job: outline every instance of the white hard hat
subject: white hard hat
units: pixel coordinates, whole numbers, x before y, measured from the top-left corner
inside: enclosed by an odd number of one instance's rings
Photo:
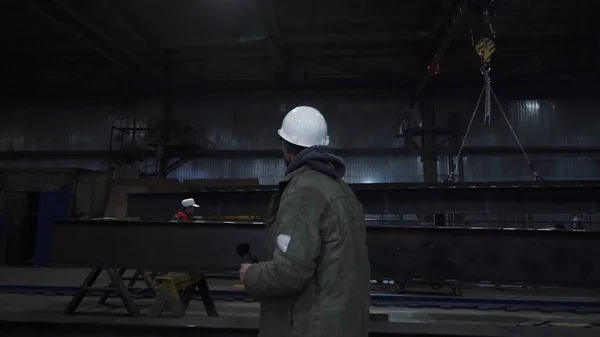
[[[200,206],[196,204],[193,198],[189,198],[187,199],[183,199],[181,203],[182,207],[198,207]]]
[[[283,139],[290,143],[304,147],[309,147],[317,145],[329,145],[328,129],[326,121],[322,114],[317,109],[306,106],[300,106],[293,109],[284,117],[281,128],[278,131],[278,135]]]

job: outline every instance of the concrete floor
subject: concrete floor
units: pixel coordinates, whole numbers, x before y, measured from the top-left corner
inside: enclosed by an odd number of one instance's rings
[[[533,311],[510,312],[498,310],[451,309],[392,307],[371,307],[371,313],[388,313],[390,321],[412,323],[429,323],[458,322],[462,323],[516,325],[526,322],[548,320],[555,323],[588,324],[600,322],[600,314],[552,313],[544,313]],[[26,267],[22,268],[0,267],[0,285],[40,285],[63,286],[79,286],[83,281],[88,271],[79,269],[37,268]],[[18,314],[29,315],[44,314],[60,314],[70,300],[70,296],[27,295],[19,294],[0,294],[0,316]],[[220,316],[241,317],[258,317],[259,303],[236,301],[218,301],[217,306]],[[84,300],[78,311],[91,314],[125,314],[119,299],[113,298],[109,299],[106,306],[97,304],[98,297],[91,297]],[[472,289],[468,291],[469,297],[484,294],[500,297],[531,297],[540,298],[540,294],[555,298],[559,291],[550,289],[542,292],[492,292],[488,289]],[[568,299],[599,301],[600,297],[597,292],[581,291],[572,291],[567,294],[563,292],[560,297]],[[201,301],[192,301],[186,316],[206,316],[205,312]],[[232,289],[236,280],[212,280],[208,281],[212,289]],[[144,314],[152,304],[152,299],[135,299]],[[108,279],[104,274],[99,284],[109,284]]]

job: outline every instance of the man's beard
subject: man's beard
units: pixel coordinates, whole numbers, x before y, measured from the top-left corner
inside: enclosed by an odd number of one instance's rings
[[[291,159],[284,157],[284,162],[286,167],[290,167],[289,166],[291,162]]]

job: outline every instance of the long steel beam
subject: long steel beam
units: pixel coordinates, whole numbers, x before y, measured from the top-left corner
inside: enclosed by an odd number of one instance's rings
[[[150,150],[128,151],[90,150],[80,151],[76,150],[68,151],[37,151],[0,151],[0,159],[6,160],[13,159],[35,159],[58,158],[102,158],[110,155],[121,157],[142,157],[154,155],[155,151]],[[228,159],[249,158],[281,158],[281,149],[245,150],[223,150],[187,149],[185,150],[170,150],[165,153],[165,157],[176,158],[184,157],[189,158],[224,158]],[[334,150],[335,154],[344,157],[395,157],[404,156],[413,157],[422,155],[422,150],[414,148],[346,148]],[[574,155],[600,155],[600,147],[590,146],[579,147],[561,146],[553,146],[551,147],[530,147],[526,149],[529,154],[542,155]],[[462,150],[464,155],[479,156],[491,156],[522,155],[522,150],[517,147],[491,147],[466,147]],[[440,148],[434,152],[440,156],[455,156],[459,149],[446,148]]]
[[[600,181],[555,181],[551,182],[519,182],[428,184],[417,183],[407,184],[356,184],[351,186],[364,207],[366,213],[373,214],[458,213],[507,213],[524,214],[528,213],[549,214],[594,213],[600,212],[598,200],[600,189]],[[127,215],[131,217],[139,217],[147,219],[170,219],[182,200],[186,198],[194,198],[201,207],[197,211],[196,215],[212,216],[221,215],[249,215],[264,216],[271,196],[276,190],[276,186],[244,186],[234,187],[210,188],[194,192],[147,194],[129,194]]]
[[[431,282],[476,282],[487,281],[504,284],[521,283],[532,285],[555,285],[577,287],[600,287],[600,261],[594,257],[600,256],[600,232],[518,230],[412,227],[368,227],[367,242],[373,279],[387,279],[399,282],[412,282],[416,280]],[[238,243],[247,242],[252,246],[252,251],[260,260],[264,258],[265,231],[261,223],[229,223],[225,222],[191,223],[107,221],[87,220],[55,220],[51,241],[50,260],[52,264],[79,267],[140,268],[159,270],[185,270],[223,272],[232,272],[238,269],[242,259],[235,253]]]

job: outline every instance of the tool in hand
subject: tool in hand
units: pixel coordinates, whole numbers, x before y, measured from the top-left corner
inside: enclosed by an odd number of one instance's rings
[[[236,254],[242,258],[242,263],[248,263],[252,264],[254,263],[258,263],[258,259],[257,258],[251,251],[251,247],[249,243],[241,242],[236,248]],[[235,289],[244,289],[244,285],[238,284],[237,284],[232,287]]]
[[[237,245],[236,251],[237,255],[241,257],[242,259],[242,263],[258,263],[258,260],[256,256],[251,251],[251,247],[249,243],[244,242]]]

